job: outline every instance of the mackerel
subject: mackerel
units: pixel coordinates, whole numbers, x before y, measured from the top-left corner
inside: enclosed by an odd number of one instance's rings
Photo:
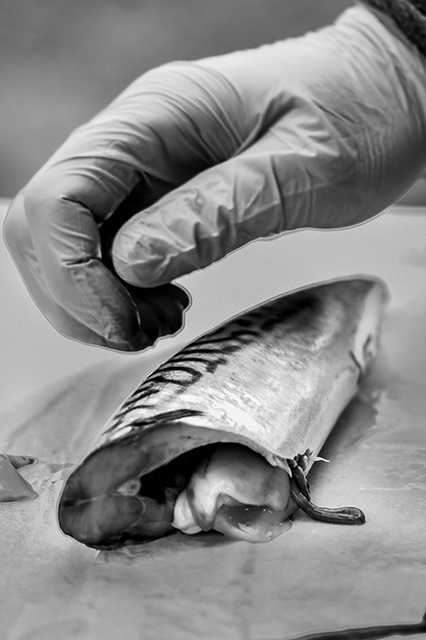
[[[311,503],[306,475],[342,411],[357,392],[361,380],[377,351],[380,328],[387,291],[382,281],[358,277],[323,283],[273,299],[234,318],[191,343],[164,363],[132,392],[108,422],[95,446],[76,467],[66,481],[58,504],[58,522],[63,532],[94,548],[113,548],[167,535],[177,527],[188,533],[214,528],[234,538],[264,543],[281,532],[286,519],[300,506],[312,517],[331,522],[362,523],[364,514],[355,508],[329,509],[317,507]],[[196,507],[202,486],[207,486],[206,500],[214,500],[207,518],[203,505]],[[226,477],[229,486],[241,488],[220,493]],[[242,523],[248,512],[249,523]]]

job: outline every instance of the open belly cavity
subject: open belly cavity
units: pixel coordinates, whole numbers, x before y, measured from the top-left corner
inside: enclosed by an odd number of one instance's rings
[[[288,474],[283,469],[271,466],[263,457],[246,447],[236,444],[221,444],[208,456],[201,461],[191,477],[187,486],[178,496],[174,509],[174,517],[172,525],[185,533],[192,534],[213,529],[222,533],[230,538],[255,542],[267,542],[279,535],[288,528],[287,520],[296,508],[290,497],[290,480]]]

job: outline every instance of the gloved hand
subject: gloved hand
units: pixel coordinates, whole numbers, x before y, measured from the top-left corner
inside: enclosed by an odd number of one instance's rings
[[[65,335],[86,342],[123,350],[140,350],[179,328],[189,299],[184,291],[169,283],[175,278],[208,265],[253,240],[301,227],[336,228],[358,223],[380,212],[406,191],[420,173],[426,159],[426,62],[391,23],[361,5],[346,11],[335,25],[304,37],[192,63],[171,63],[143,75],[93,120],[75,131],[12,203],[6,224],[6,240],[31,294],[49,320]]]

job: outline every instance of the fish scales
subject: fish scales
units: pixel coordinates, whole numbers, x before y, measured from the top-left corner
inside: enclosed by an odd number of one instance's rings
[[[348,296],[348,282],[336,283],[286,296],[231,321],[186,347],[157,369],[130,395],[105,431],[105,442],[110,434],[115,433],[116,437],[129,426],[142,430],[145,424],[135,425],[135,421],[148,421],[161,407],[161,413],[183,408],[201,411],[213,419],[204,424],[217,429],[219,419],[222,430],[234,429],[242,417],[259,436],[267,429],[266,440],[274,442],[274,453],[280,455],[280,445],[283,435],[281,425],[297,412],[299,419],[295,435],[299,448],[302,427],[308,433],[330,391],[330,380],[321,380],[324,367],[332,363],[332,374],[339,380],[344,376],[354,379],[353,390],[357,387],[359,367],[350,355],[365,292],[372,286],[369,282],[360,280],[357,286],[353,284]],[[322,383],[325,393],[312,395]],[[283,457],[291,457],[292,451],[282,451]],[[271,428],[274,424],[278,430],[271,438]],[[358,308],[358,316],[352,312],[352,307]],[[285,433],[285,442],[287,446],[289,434]],[[239,420],[231,419],[234,413]]]
[[[341,412],[357,391],[360,379],[376,351],[383,304],[387,296],[384,285],[373,279],[358,278],[324,283],[277,298],[234,318],[191,343],[159,367],[127,398],[106,426],[97,446],[73,472],[65,486],[58,513],[84,500],[93,500],[110,495],[126,480],[147,474],[192,449],[218,442],[243,444],[265,457],[269,463],[288,469],[287,462],[308,449],[317,454]]]

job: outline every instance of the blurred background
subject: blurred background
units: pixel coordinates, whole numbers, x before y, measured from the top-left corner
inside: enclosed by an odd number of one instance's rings
[[[0,119],[0,197],[13,197],[73,129],[90,118],[144,71],[172,60],[195,59],[243,48],[255,47],[263,43],[298,35],[327,24],[354,2],[347,0],[90,0],[31,0],[0,0]]]

